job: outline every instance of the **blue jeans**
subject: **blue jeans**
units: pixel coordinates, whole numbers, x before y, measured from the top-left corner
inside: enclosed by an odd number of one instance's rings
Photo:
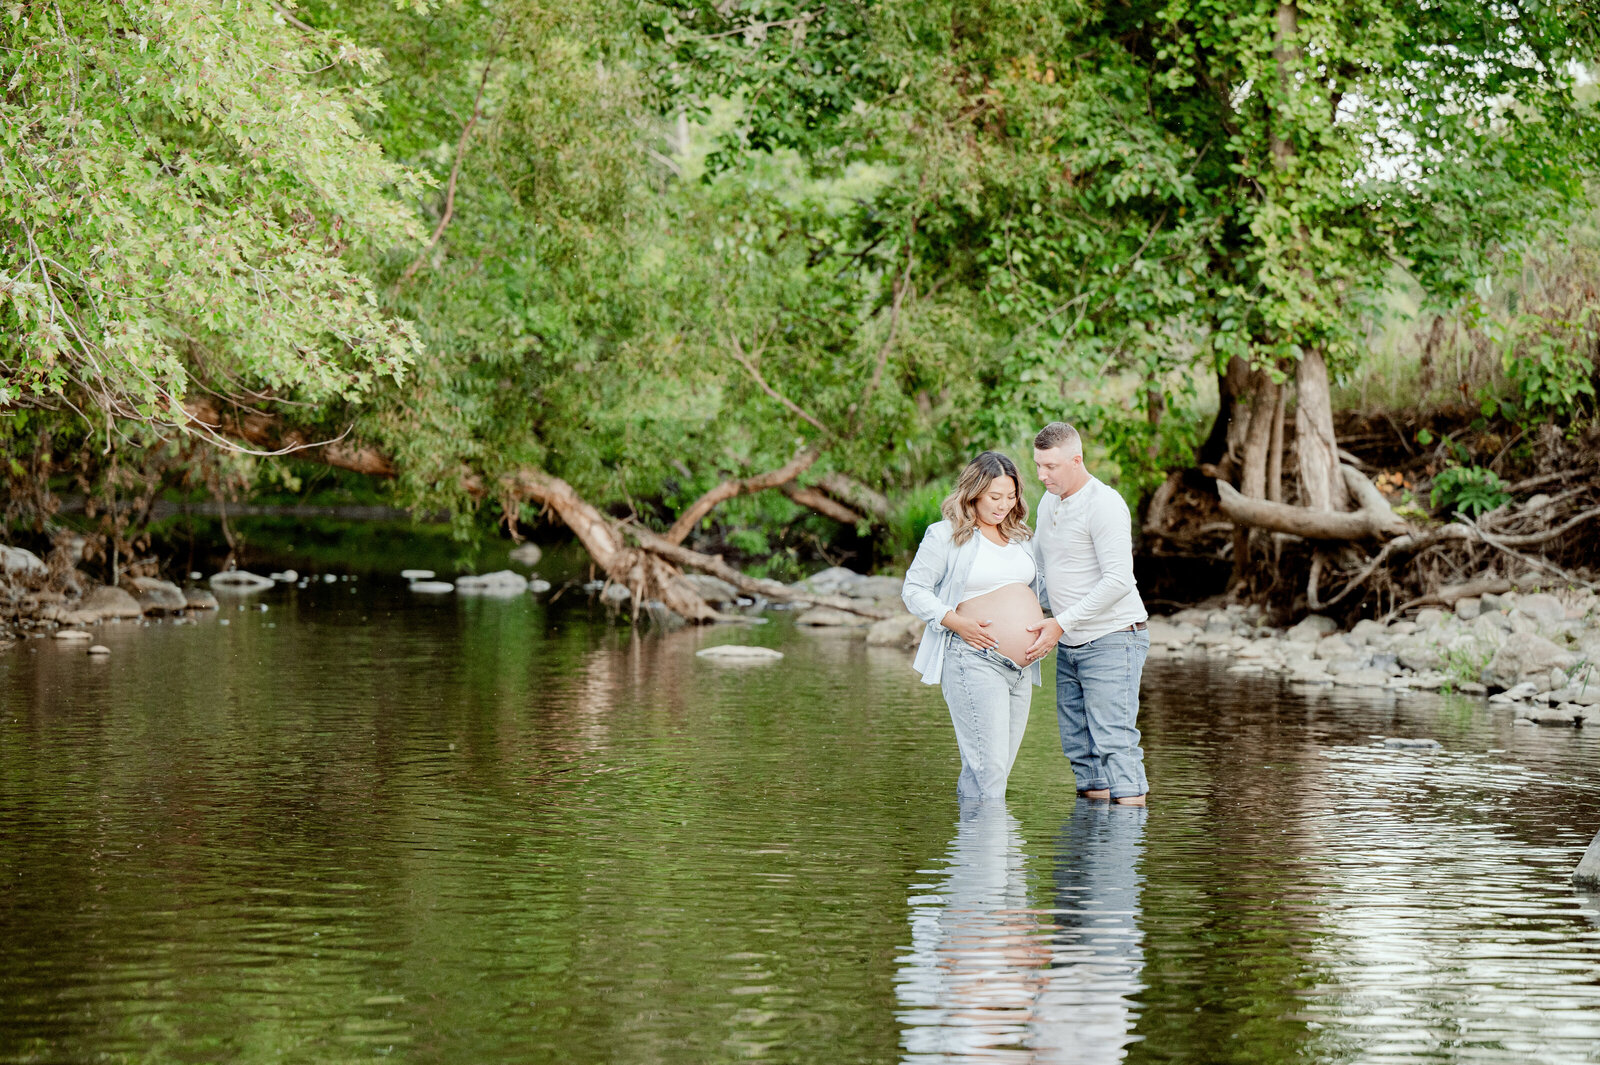
[[[1062,751],[1070,761],[1078,790],[1109,789],[1113,798],[1143,795],[1148,791],[1139,732],[1136,726],[1140,680],[1149,649],[1148,632],[1119,630],[1077,647],[1057,646],[1057,706]]]
[[[947,650],[941,676],[941,686],[950,710],[962,763],[956,791],[960,799],[1002,798],[1026,727],[1032,694],[1029,674],[996,651],[976,649],[956,637]]]

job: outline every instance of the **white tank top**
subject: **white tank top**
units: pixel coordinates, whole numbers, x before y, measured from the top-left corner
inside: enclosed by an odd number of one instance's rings
[[[996,545],[980,532],[974,532],[979,541],[978,555],[973,562],[961,603],[1012,584],[1032,585],[1037,573],[1031,552],[1022,544],[1013,542],[1004,546]]]

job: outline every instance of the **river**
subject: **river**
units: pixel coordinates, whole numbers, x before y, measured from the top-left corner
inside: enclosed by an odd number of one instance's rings
[[[957,807],[955,746],[939,691],[916,684],[907,655],[789,623],[635,635],[572,594],[555,603],[410,596],[398,582],[360,579],[271,592],[190,624],[105,627],[109,658],[89,659],[81,643],[32,638],[0,653],[0,1061],[9,1062],[928,1062],[1600,1062],[1600,902],[1574,891],[1567,877],[1600,821],[1600,735],[1524,727],[1477,699],[1296,690],[1193,659],[1151,661],[1142,716],[1153,792],[1148,812],[1076,802],[1056,742],[1049,684],[1039,696],[1007,804]],[[717,642],[763,643],[787,655],[770,665],[721,666],[693,652]],[[1384,736],[1432,736],[1440,751],[1385,749]]]

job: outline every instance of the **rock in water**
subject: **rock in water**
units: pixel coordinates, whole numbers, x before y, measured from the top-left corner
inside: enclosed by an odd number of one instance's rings
[[[718,604],[733,602],[739,595],[738,589],[730,583],[714,576],[703,574],[684,574],[674,579],[690,588],[709,603]]]
[[[530,580],[528,584],[528,591],[535,594],[542,594],[550,591],[552,586],[550,582],[537,577]]]
[[[181,612],[187,608],[187,600],[182,590],[172,583],[151,577],[130,577],[123,580],[122,587],[136,598],[144,614]]]
[[[1383,740],[1383,747],[1393,749],[1439,749],[1443,746],[1438,740],[1423,738],[1390,737]]]
[[[83,640],[89,640],[92,636],[87,632],[80,629],[60,629],[53,634],[55,639],[72,641]]]
[[[1598,832],[1589,845],[1584,855],[1573,874],[1574,883],[1590,887],[1600,887],[1600,834]]]
[[[219,603],[215,596],[208,591],[196,588],[185,589],[185,598],[188,609],[193,610],[214,610],[219,608]]]
[[[400,572],[400,576],[407,581],[426,580],[432,579],[435,575],[435,571],[427,569],[405,569]]]
[[[756,646],[727,644],[705,648],[696,652],[697,656],[723,662],[755,663],[776,661],[784,657],[783,653],[770,648]]]
[[[795,619],[797,625],[812,627],[866,628],[872,625],[875,619],[845,611],[829,608],[817,607],[803,613]]]
[[[208,580],[212,588],[221,591],[244,594],[264,591],[275,586],[275,582],[268,578],[244,570],[235,570],[215,574]]]
[[[412,582],[409,586],[411,591],[424,594],[441,594],[453,592],[455,587],[449,582],[420,580]]]
[[[512,550],[509,555],[511,560],[530,567],[535,565],[542,559],[542,551],[538,546],[530,542],[524,542]]]
[[[458,593],[498,597],[519,597],[527,591],[528,580],[521,575],[509,570],[504,570],[482,575],[467,575],[458,577],[455,583]]]
[[[911,615],[902,615],[873,623],[868,629],[865,642],[870,646],[894,646],[910,649],[918,647],[927,624],[921,619]]]
[[[91,656],[107,656],[111,653],[110,648],[104,645],[97,644],[88,648],[87,653]]]
[[[122,618],[139,618],[143,612],[138,601],[127,591],[119,587],[111,586],[99,586],[91,590],[81,601],[78,608],[80,612],[95,615],[97,619]]]

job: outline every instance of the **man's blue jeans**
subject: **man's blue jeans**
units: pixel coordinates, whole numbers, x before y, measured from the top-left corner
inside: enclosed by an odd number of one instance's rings
[[[1114,799],[1142,795],[1148,791],[1139,732],[1136,723],[1140,682],[1150,643],[1147,631],[1119,630],[1077,647],[1057,646],[1057,704],[1059,729],[1063,752],[1070,762],[1078,790],[1109,789]]]

